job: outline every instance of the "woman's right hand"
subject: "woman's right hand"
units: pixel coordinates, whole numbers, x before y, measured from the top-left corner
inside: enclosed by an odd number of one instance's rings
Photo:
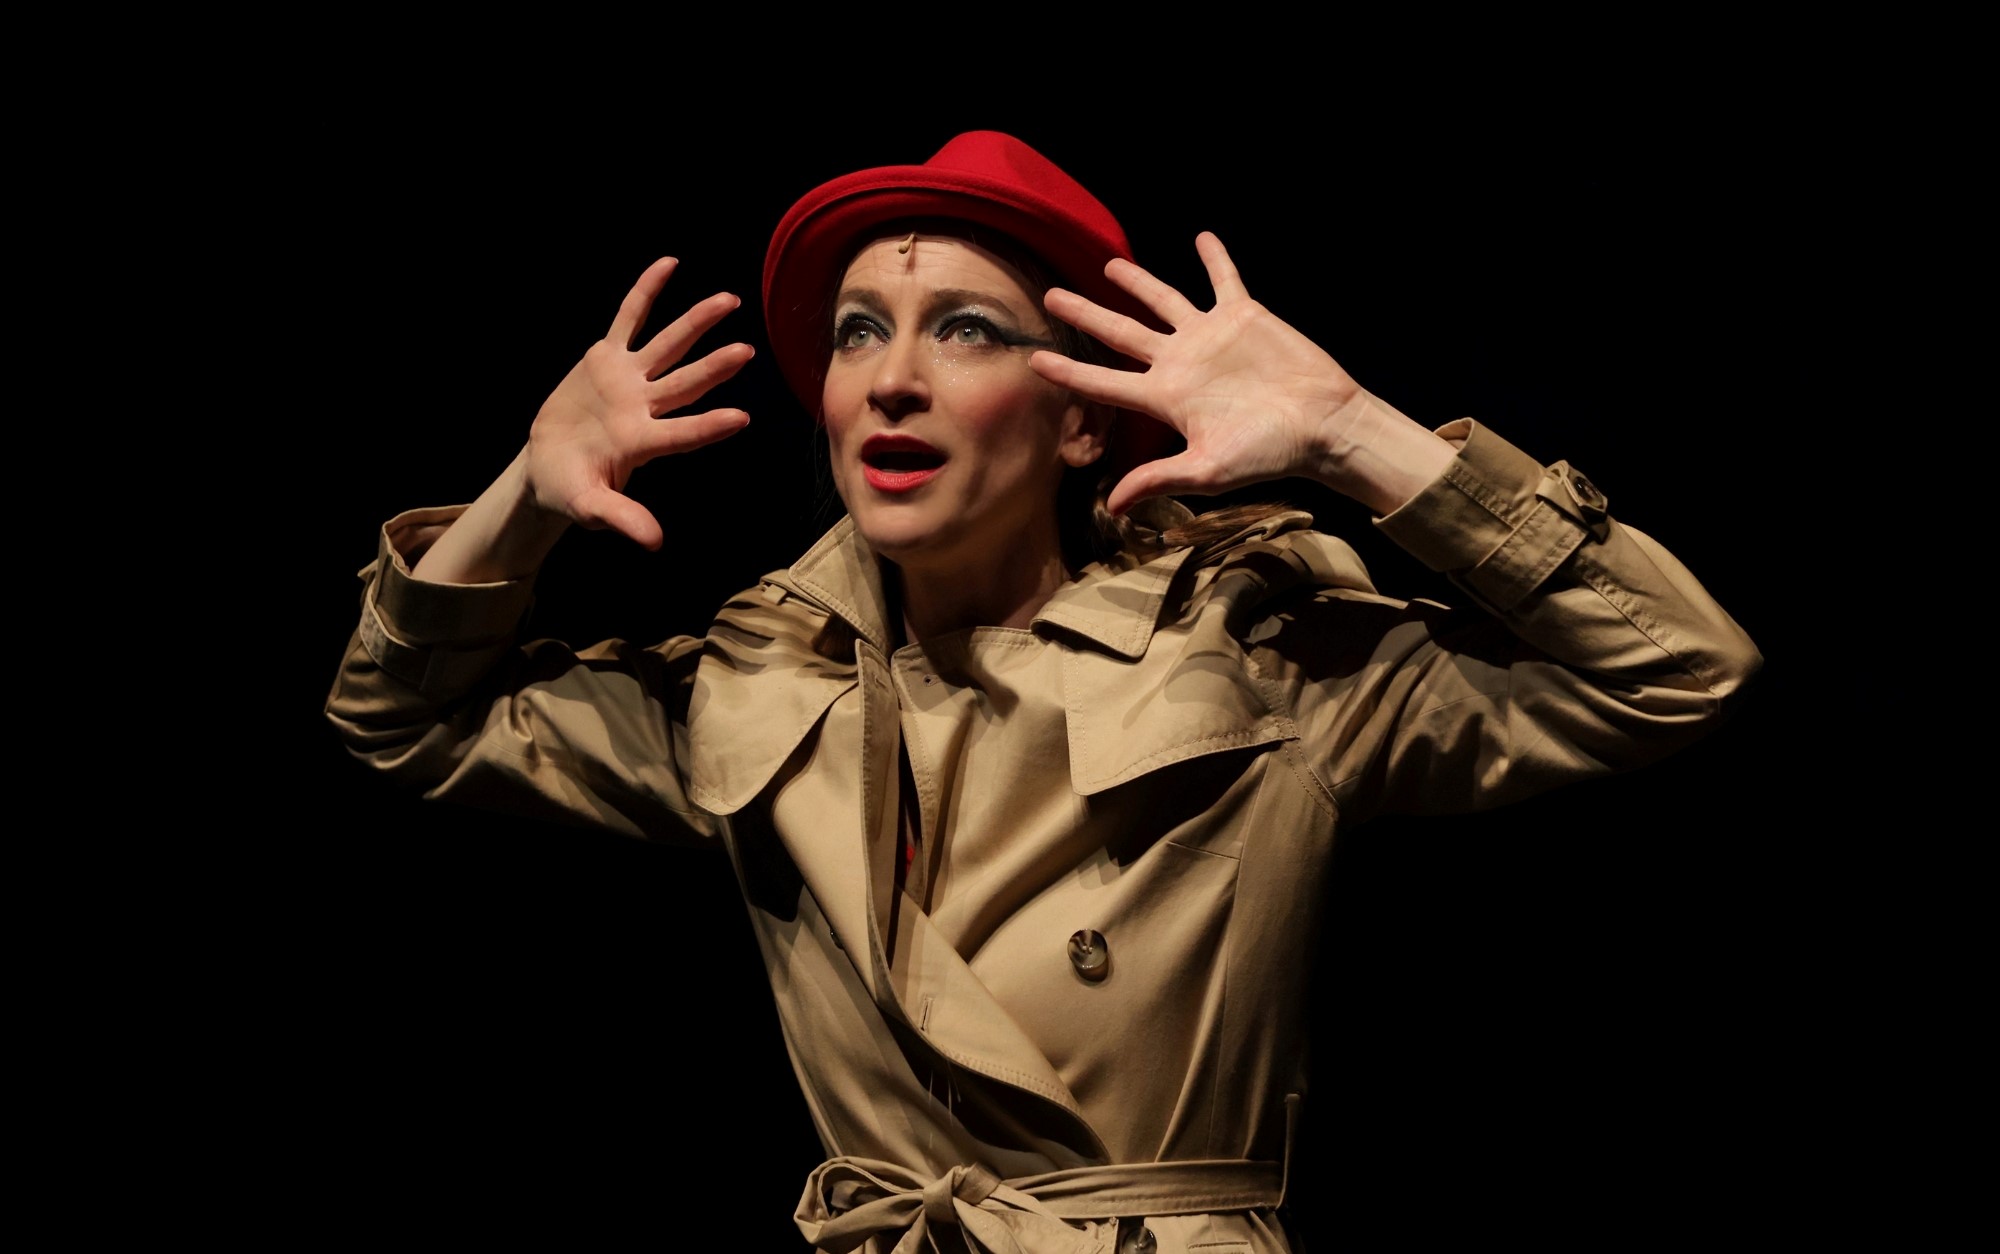
[[[755,354],[748,343],[731,343],[680,365],[700,337],[741,304],[739,297],[721,292],[702,300],[641,346],[631,346],[678,261],[668,256],[649,265],[625,297],[605,337],[591,346],[545,401],[533,423],[524,457],[532,503],[536,508],[593,529],[613,528],[650,550],[660,548],[664,532],[652,513],[623,493],[633,471],[656,457],[690,451],[734,434],[748,423],[749,415],[741,409],[721,408],[674,417],[661,416],[696,402],[712,388],[735,375]]]
[[[594,529],[615,529],[648,549],[659,549],[665,536],[653,514],[623,493],[632,472],[656,457],[695,449],[735,433],[750,421],[746,412],[728,407],[675,417],[661,416],[698,400],[712,387],[736,374],[754,353],[747,343],[728,344],[686,364],[679,364],[701,336],[741,303],[733,294],[719,293],[698,303],[639,348],[631,345],[677,262],[664,257],[647,268],[624,299],[605,337],[590,347],[544,402],[530,429],[527,443],[503,473],[439,535],[427,538],[412,574],[420,580],[457,584],[498,582],[531,576],[572,522]]]

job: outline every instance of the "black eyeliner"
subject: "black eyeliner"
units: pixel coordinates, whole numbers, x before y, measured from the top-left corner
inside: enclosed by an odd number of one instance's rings
[[[935,338],[942,338],[942,333],[957,321],[971,321],[979,323],[1003,346],[1013,348],[1021,347],[1054,348],[1054,341],[1030,336],[1020,332],[1007,330],[995,322],[987,315],[975,309],[959,309],[942,315],[936,324]]]

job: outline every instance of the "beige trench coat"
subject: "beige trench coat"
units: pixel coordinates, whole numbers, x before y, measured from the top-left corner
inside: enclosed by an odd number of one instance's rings
[[[1351,549],[1287,514],[1214,549],[1091,569],[1058,591],[1027,630],[979,628],[896,649],[876,562],[848,524],[723,607],[705,637],[573,651],[550,641],[516,644],[527,585],[437,586],[410,579],[407,567],[457,510],[414,511],[391,521],[365,578],[362,617],[327,707],[355,754],[447,798],[578,820],[645,837],[722,841],[737,868],[799,1081],[831,1160],[808,1180],[797,1223],[820,1249],[1070,1251],[1276,1252],[1289,1118],[1304,1095],[1303,1000],[1325,871],[1337,831],[1374,813],[1480,809],[1661,756],[1713,725],[1761,662],[1751,641],[1675,559],[1649,538],[1609,518],[1598,489],[1563,463],[1549,467],[1465,420],[1440,431],[1462,448],[1442,478],[1377,525],[1476,601],[1467,611],[1378,596]],[[905,821],[923,833],[924,857],[896,884]]]

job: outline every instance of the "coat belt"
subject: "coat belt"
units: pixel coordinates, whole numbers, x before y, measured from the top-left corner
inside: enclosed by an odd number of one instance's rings
[[[937,1245],[928,1237],[933,1228],[953,1225],[972,1254],[1102,1254],[1103,1240],[1064,1221],[1276,1208],[1283,1199],[1284,1171],[1281,1163],[1240,1160],[1204,1160],[1082,1167],[1006,1180],[977,1165],[960,1165],[932,1179],[893,1163],[839,1156],[820,1165],[810,1176],[794,1218],[805,1237],[827,1254],[846,1254],[876,1235],[901,1234],[892,1254],[912,1254]]]

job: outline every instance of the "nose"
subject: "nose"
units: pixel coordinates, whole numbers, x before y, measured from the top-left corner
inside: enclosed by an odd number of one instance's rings
[[[932,345],[926,336],[905,334],[890,340],[876,356],[874,374],[870,380],[869,395],[871,406],[892,421],[928,409],[931,402]]]

